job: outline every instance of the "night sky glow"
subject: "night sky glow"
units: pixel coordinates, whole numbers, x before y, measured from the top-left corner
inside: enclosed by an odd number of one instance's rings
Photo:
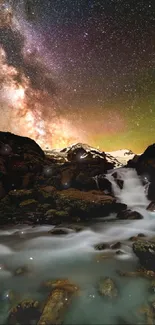
[[[106,151],[128,148],[138,153],[145,149],[147,145],[155,141],[155,23],[155,0],[38,0],[16,0],[4,1],[0,0],[0,129],[12,131],[17,134],[31,136],[43,147],[61,148],[75,142],[84,142]]]

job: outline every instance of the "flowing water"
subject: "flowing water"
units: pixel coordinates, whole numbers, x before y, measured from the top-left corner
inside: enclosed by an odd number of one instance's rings
[[[139,212],[143,215],[144,219],[135,221],[117,221],[106,222],[101,219],[86,227],[79,233],[71,232],[67,235],[55,236],[47,233],[53,227],[49,226],[26,227],[20,226],[5,230],[0,230],[0,324],[5,324],[10,306],[9,293],[11,291],[21,299],[33,298],[43,302],[47,297],[47,294],[41,290],[41,283],[46,280],[60,278],[67,278],[76,284],[80,287],[80,291],[67,310],[65,315],[64,324],[126,324],[146,324],[145,319],[143,315],[138,312],[139,308],[147,303],[148,299],[152,298],[149,289],[149,280],[141,278],[120,277],[117,272],[119,270],[129,271],[136,270],[138,262],[132,251],[132,243],[129,238],[139,233],[143,233],[149,237],[155,236],[155,213],[149,212],[145,209],[149,203],[145,194],[145,189],[142,184],[135,171],[122,168],[118,170],[119,178],[124,179],[124,185],[123,190],[119,190],[110,173],[107,177],[112,183],[115,194],[119,201],[127,204],[129,208],[133,209]],[[118,289],[118,297],[111,300],[109,300],[99,295],[98,288],[100,277],[110,276],[114,281]],[[110,250],[100,251],[94,251],[94,245],[100,242],[115,243],[120,240],[123,243],[121,249],[125,254],[111,256],[106,259],[100,255],[112,253]],[[13,276],[14,269],[27,265],[31,271],[29,275]]]

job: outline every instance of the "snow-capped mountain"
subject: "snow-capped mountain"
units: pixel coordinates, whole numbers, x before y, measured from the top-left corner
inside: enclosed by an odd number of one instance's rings
[[[121,163],[124,165],[125,164],[126,164],[131,158],[132,160],[135,155],[136,154],[131,151],[132,150],[126,149],[121,149],[119,150],[110,152],[106,152],[106,155],[109,155],[115,158]]]

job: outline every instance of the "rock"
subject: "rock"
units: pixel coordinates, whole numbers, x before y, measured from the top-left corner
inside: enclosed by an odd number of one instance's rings
[[[86,229],[85,226],[76,224],[66,224],[64,223],[63,225],[63,223],[58,226],[61,227],[68,229],[69,231],[80,232]]]
[[[14,272],[14,276],[19,276],[24,275],[29,273],[29,269],[25,266],[17,268]]]
[[[32,323],[36,324],[40,317],[41,313],[39,307],[39,303],[38,301],[28,300],[24,300],[15,307],[11,309],[8,319],[8,324],[13,325],[17,325],[34,324]]]
[[[36,142],[29,138],[19,136],[12,134],[8,132],[0,132],[0,174],[3,187],[6,192],[11,191],[9,190],[16,189],[27,188],[33,185],[33,176],[31,175],[41,172],[44,163],[45,155],[43,151]]]
[[[148,210],[152,212],[155,212],[155,202],[152,202],[148,205],[147,210]]]
[[[83,192],[78,190],[72,189],[67,189],[69,190],[59,191],[57,193],[56,204],[59,209],[66,210],[67,206],[70,210],[70,218],[76,217],[77,216],[82,219],[84,220],[88,218],[104,217],[113,212],[119,211],[123,209],[125,205],[116,202],[116,199],[110,196],[106,195],[105,196],[103,192],[97,191],[93,191]]]
[[[115,171],[112,175],[116,183],[120,189],[123,189],[124,181],[118,178],[118,173],[116,172]]]
[[[133,243],[133,250],[136,255],[139,259],[140,264],[145,268],[148,270],[150,270],[155,271],[155,243],[148,241],[143,241],[139,240]]]
[[[129,240],[134,242],[135,241],[139,240],[139,237],[137,236],[131,236],[129,239]]]
[[[63,222],[64,221],[69,219],[69,215],[67,211],[52,209],[48,210],[45,214],[45,219],[49,221],[50,219],[51,221],[51,223],[55,221],[57,221],[57,224],[59,224]]]
[[[60,228],[55,228],[50,231],[48,232],[52,235],[67,235],[69,233],[66,229]]]
[[[143,238],[147,236],[146,235],[142,233],[139,233],[138,236],[139,237]]]
[[[131,271],[127,272],[129,271],[126,272],[118,271],[117,272],[119,275],[125,277],[123,276],[130,277],[142,277],[150,279],[155,277],[155,272],[148,270],[144,268],[139,268],[141,269],[136,269],[138,270],[131,272],[133,271],[129,272]]]
[[[107,194],[112,194],[112,186],[111,182],[107,179],[106,178],[104,175],[99,175],[95,177],[94,178],[96,182],[96,185],[97,189],[101,190],[105,192],[105,190]]]
[[[19,206],[21,208],[25,210],[33,211],[31,210],[35,209],[34,210],[37,208],[38,204],[38,202],[37,201],[33,199],[28,199],[30,200],[26,200],[20,203]]]
[[[21,189],[23,190],[13,190],[8,193],[9,199],[10,197],[11,202],[17,204],[15,203],[20,203],[26,200],[26,201],[29,200],[34,199],[34,190],[25,190]]]
[[[95,250],[104,250],[110,248],[110,247],[108,243],[98,243],[100,244],[96,244],[94,247]]]
[[[151,182],[148,187],[148,191],[147,195],[149,200],[155,202],[155,184],[154,177],[151,181]]]
[[[117,249],[121,248],[121,242],[117,242],[114,244],[110,245],[110,248],[113,249]]]
[[[114,282],[111,278],[101,278],[99,284],[99,293],[103,296],[110,298],[116,298],[118,295],[118,291]]]
[[[63,322],[65,313],[72,300],[73,296],[77,291],[78,288],[76,286],[69,283],[64,282],[64,280],[57,280],[55,284],[45,304],[42,314],[38,323],[36,324],[39,325],[47,324],[49,325],[58,324],[62,324]]]
[[[78,291],[78,287],[67,279],[58,279],[54,280],[49,280],[43,283],[42,282],[42,286],[50,289],[64,289],[73,293],[74,293]]]
[[[120,250],[117,250],[116,253],[116,255],[124,255],[125,254],[124,251]]]
[[[123,210],[121,211],[117,214],[117,218],[120,219],[136,220],[143,219],[143,217],[140,213],[136,211],[127,210]]]
[[[154,179],[155,173],[155,144],[152,144],[145,150],[143,154],[138,156],[139,157],[134,158],[134,161],[130,160],[132,161],[128,162],[128,167],[131,167],[136,168],[137,171],[139,175],[146,175],[146,174],[150,177],[150,181]]]

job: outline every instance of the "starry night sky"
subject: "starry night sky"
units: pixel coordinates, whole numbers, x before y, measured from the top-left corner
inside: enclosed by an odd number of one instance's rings
[[[0,77],[2,85],[0,89],[1,97],[0,101],[2,130],[8,128],[12,131],[17,133],[31,136],[44,146],[61,147],[77,141],[86,142],[105,151],[116,150],[122,148],[128,148],[139,153],[155,140],[155,1],[151,0],[78,0],[43,0],[1,1],[0,22],[0,42],[2,55],[6,59],[1,59],[1,69],[3,73]],[[6,18],[9,12],[11,18],[6,25]],[[28,127],[24,130],[23,126],[28,122]],[[13,77],[10,69],[15,69]],[[19,91],[25,89],[24,93]],[[36,128],[33,133],[32,128]]]

